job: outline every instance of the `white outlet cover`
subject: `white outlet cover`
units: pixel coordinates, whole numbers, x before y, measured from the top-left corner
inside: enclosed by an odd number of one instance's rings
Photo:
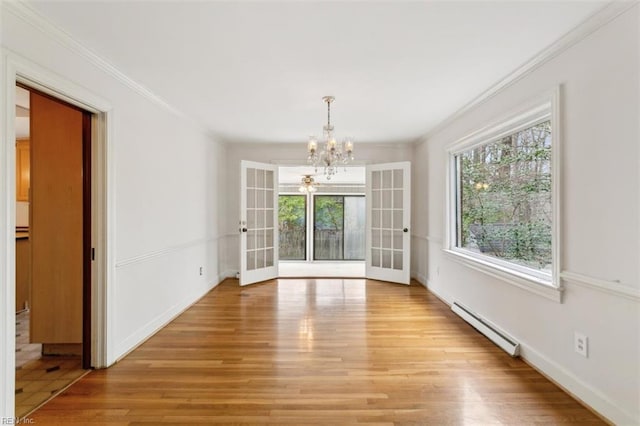
[[[588,337],[582,333],[576,332],[574,334],[574,348],[575,352],[587,358],[588,356]]]

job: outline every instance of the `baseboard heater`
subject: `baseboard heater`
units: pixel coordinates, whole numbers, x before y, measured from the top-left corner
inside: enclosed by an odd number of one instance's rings
[[[491,324],[486,321],[470,310],[456,302],[454,302],[452,306],[453,311],[472,326],[504,350],[513,357],[517,357],[519,354],[520,345],[511,338]]]

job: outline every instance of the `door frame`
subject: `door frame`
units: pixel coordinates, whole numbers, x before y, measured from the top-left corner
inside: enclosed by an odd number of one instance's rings
[[[83,369],[89,369],[93,366],[92,361],[92,308],[91,304],[92,296],[92,256],[93,252],[92,225],[93,210],[92,199],[92,188],[93,176],[91,171],[92,163],[92,137],[91,130],[92,124],[91,119],[93,114],[84,109],[22,83],[18,81],[17,86],[54,102],[67,108],[78,111],[82,114],[81,135],[82,193],[82,222],[81,226],[82,234],[82,289],[81,293],[82,301],[82,320],[81,333],[82,337],[81,348],[81,361]],[[29,208],[31,220],[34,211],[30,203]],[[31,147],[33,147],[33,141],[30,134]],[[29,168],[33,174],[34,168]],[[31,229],[31,222],[29,228]]]
[[[113,311],[115,267],[115,173],[112,134],[112,108],[109,102],[89,90],[50,71],[3,47],[0,53],[0,79],[2,83],[0,125],[3,132],[0,138],[0,187],[4,196],[0,196],[0,226],[4,230],[0,234],[0,244],[5,254],[0,256],[0,297],[5,303],[0,302],[0,341],[7,352],[0,357],[0,392],[6,396],[0,402],[0,415],[13,418],[15,411],[15,211],[16,207],[15,164],[15,87],[18,82],[83,109],[91,113],[91,128],[92,150],[91,167],[92,173],[91,224],[92,245],[97,251],[92,265],[91,302],[91,365],[96,368],[104,368],[116,361],[113,352]]]

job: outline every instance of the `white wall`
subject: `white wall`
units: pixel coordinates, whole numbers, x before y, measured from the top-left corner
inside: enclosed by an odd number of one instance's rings
[[[618,424],[640,424],[640,372],[639,187],[639,77],[638,4],[634,7],[476,107],[458,117],[416,148],[416,161],[428,163],[427,169],[414,167],[413,218],[419,264],[415,275],[427,280],[429,288],[447,302],[459,301],[502,328],[522,343],[524,358],[602,414]],[[445,228],[445,147],[558,85],[562,85],[562,198],[562,270],[571,280],[562,280],[566,289],[562,305],[453,262],[442,251]],[[585,359],[573,351],[574,331],[580,331],[589,337],[589,357]]]
[[[270,144],[229,144],[227,148],[227,180],[229,184],[226,211],[226,220],[225,224],[227,248],[226,271],[239,271],[239,239],[238,228],[240,201],[239,197],[240,189],[240,160],[246,160],[294,166],[306,165],[307,153],[305,140],[301,139],[299,144],[274,143]],[[355,164],[361,165],[402,161],[412,161],[413,145],[409,144],[392,145],[386,144],[372,144],[360,143],[355,146]],[[316,179],[322,184],[324,177],[320,176]],[[309,172],[313,171],[313,167],[309,165]]]
[[[34,24],[30,15],[23,18],[13,13],[14,7],[3,2],[1,23],[3,55],[2,64],[7,63],[9,57],[22,58],[59,80],[84,89],[111,104],[109,135],[113,152],[115,228],[109,230],[114,242],[115,274],[109,276],[108,291],[114,298],[109,300],[111,325],[107,360],[112,362],[142,341],[176,314],[199,298],[220,281],[223,275],[220,265],[224,250],[221,234],[223,201],[226,197],[225,146],[214,141],[197,126],[139,89],[134,83],[106,68],[42,24]],[[7,98],[7,94],[2,94],[3,116]],[[205,274],[198,275],[201,266]],[[1,417],[11,413],[0,412]]]

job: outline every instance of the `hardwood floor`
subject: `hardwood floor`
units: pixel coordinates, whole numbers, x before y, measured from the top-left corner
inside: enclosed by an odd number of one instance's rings
[[[240,288],[235,280],[226,280],[187,311],[113,367],[92,372],[28,417],[36,424],[92,424],[129,425],[149,423],[202,424],[396,424],[440,425],[445,424],[603,424],[600,419],[519,359],[513,359],[453,314],[445,305],[417,283],[405,286],[360,279],[286,279]]]
[[[42,344],[32,344],[29,337],[30,321],[30,311],[24,311],[16,314],[16,345],[15,402],[15,413],[17,417],[22,417],[58,393],[75,380],[86,373],[82,368],[80,357],[66,356],[42,356]]]

